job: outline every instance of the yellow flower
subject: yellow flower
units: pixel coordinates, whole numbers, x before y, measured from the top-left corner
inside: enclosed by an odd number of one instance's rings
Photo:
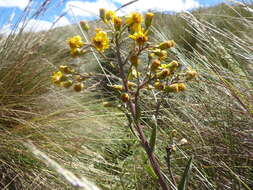
[[[105,12],[105,20],[106,24],[107,22],[112,20],[113,21],[116,16],[116,13],[113,11],[109,10]]]
[[[79,48],[71,48],[70,50],[70,54],[74,57],[80,56],[84,54],[86,52],[84,51]]]
[[[148,41],[148,37],[145,32],[144,34],[142,30],[139,30],[138,32],[132,35],[129,35],[129,37],[136,41],[138,45],[142,45],[146,42]]]
[[[141,28],[141,24],[143,19],[140,13],[135,12],[131,14],[130,14],[126,20],[126,22],[125,20],[126,24],[128,24],[133,32],[138,32]]]
[[[92,39],[93,43],[97,50],[102,52],[106,49],[109,48],[109,40],[106,32],[103,31],[99,29],[96,30],[96,34]]]
[[[77,36],[74,36],[68,39],[67,41],[71,49],[74,49],[82,47],[84,45],[84,41],[83,43],[82,39],[80,35],[75,35]]]
[[[64,76],[62,72],[60,71],[56,71],[58,72],[54,72],[52,78],[52,83],[53,83],[58,86],[60,86],[60,84],[62,81],[63,76]]]

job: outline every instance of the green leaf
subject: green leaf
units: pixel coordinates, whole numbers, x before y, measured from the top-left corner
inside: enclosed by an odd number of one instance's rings
[[[147,172],[154,180],[158,180],[158,178],[153,169],[150,165],[146,165],[145,168]]]
[[[186,190],[188,180],[190,176],[190,174],[192,167],[192,156],[189,160],[185,169],[179,185],[178,188],[178,190]]]
[[[152,153],[153,152],[155,148],[157,133],[157,126],[155,125],[152,130],[152,132],[149,143],[151,148]]]

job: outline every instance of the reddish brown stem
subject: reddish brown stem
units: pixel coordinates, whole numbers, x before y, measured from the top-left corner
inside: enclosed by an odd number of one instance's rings
[[[133,101],[130,99],[128,103],[128,104],[132,118],[134,119],[135,124],[135,128],[137,132],[140,139],[141,144],[145,150],[147,154],[152,167],[158,178],[158,181],[163,190],[169,190],[169,188],[161,171],[160,167],[156,158],[150,146],[144,133],[143,132],[141,125],[140,125],[136,115],[137,111],[136,108],[137,102],[136,102],[138,97],[135,97],[135,100],[133,104]],[[119,67],[120,78],[122,79],[123,85],[125,89],[125,92],[128,93],[129,91],[127,83],[128,82],[124,72],[124,66],[120,53],[120,47],[118,41],[118,36],[116,36],[116,42],[115,40],[116,46],[116,51]]]

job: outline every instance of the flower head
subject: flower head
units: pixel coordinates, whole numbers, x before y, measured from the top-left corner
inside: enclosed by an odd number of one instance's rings
[[[96,34],[92,39],[93,43],[97,50],[102,52],[106,49],[109,48],[109,40],[106,32],[103,31],[99,29],[96,30]]]
[[[62,72],[60,71],[56,71],[58,72],[54,72],[51,79],[52,79],[52,83],[53,83],[58,86],[60,86],[60,84],[62,81],[63,76],[64,76]]]
[[[135,12],[131,14],[130,14],[126,20],[125,22],[129,25],[131,30],[134,32],[138,32],[141,28],[141,24],[143,19],[140,13]]]
[[[71,49],[74,49],[82,47],[84,45],[84,41],[83,43],[82,39],[80,35],[75,35],[77,36],[74,36],[68,39],[68,41],[67,41]]]
[[[113,21],[116,16],[116,13],[113,11],[109,10],[105,12],[105,18],[106,24],[107,22],[112,20]]]
[[[143,32],[143,30],[139,30],[138,32],[133,34],[134,35],[129,35],[129,37],[136,41],[138,45],[142,45],[146,42],[148,41],[148,37],[146,33]]]

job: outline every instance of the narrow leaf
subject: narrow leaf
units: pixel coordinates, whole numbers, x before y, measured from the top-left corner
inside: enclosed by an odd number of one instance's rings
[[[189,179],[192,166],[192,156],[189,160],[185,169],[182,177],[178,187],[178,190],[186,190],[188,179]]]
[[[150,165],[146,165],[145,168],[147,172],[147,174],[148,172],[150,176],[155,180],[159,179],[158,178],[153,169]]]
[[[152,132],[149,143],[151,148],[152,153],[153,152],[155,148],[156,141],[157,131],[157,126],[155,126],[157,125],[153,126]]]

